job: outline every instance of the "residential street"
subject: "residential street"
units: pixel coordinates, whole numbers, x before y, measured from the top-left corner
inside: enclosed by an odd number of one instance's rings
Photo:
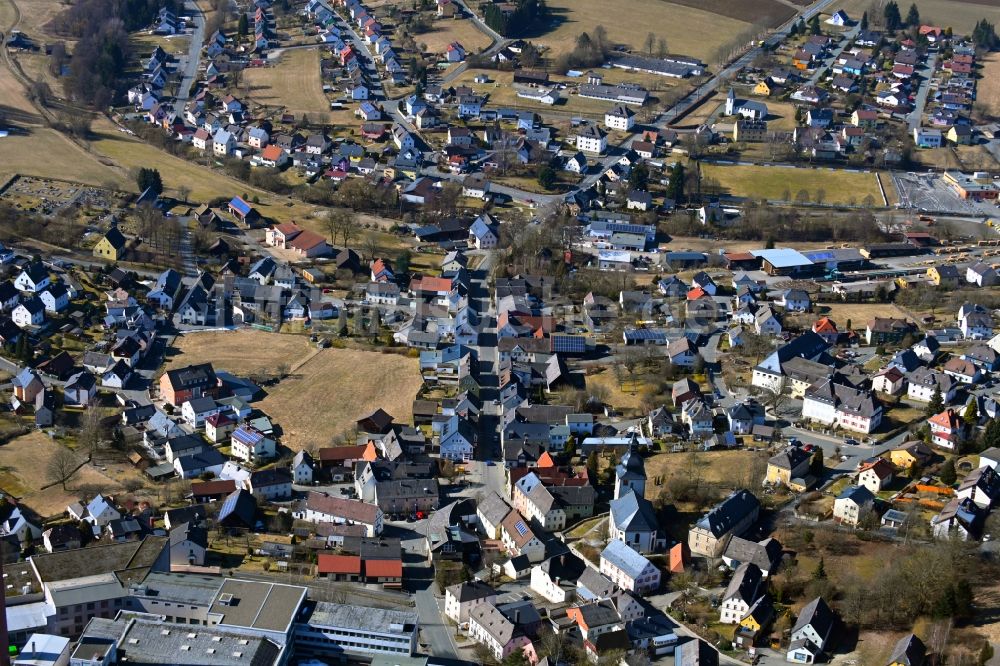
[[[184,11],[189,12],[193,25],[193,30],[190,36],[189,50],[187,56],[178,63],[179,68],[183,67],[183,73],[178,89],[177,96],[174,101],[174,112],[179,115],[183,114],[184,107],[190,97],[191,90],[199,70],[201,49],[204,41],[205,18],[202,12],[194,2],[190,0],[184,4]]]
[[[917,73],[921,79],[921,82],[915,98],[913,111],[907,116],[907,121],[910,131],[920,126],[924,109],[930,92],[930,81],[935,70],[937,58],[936,54],[930,53],[923,66],[919,69]]]

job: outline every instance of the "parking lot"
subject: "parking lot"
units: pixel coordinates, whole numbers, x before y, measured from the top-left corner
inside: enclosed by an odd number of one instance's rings
[[[963,200],[943,181],[940,175],[932,173],[893,172],[892,176],[900,201],[899,207],[905,209],[979,216],[997,215],[1000,211],[992,204],[985,202],[981,203]]]

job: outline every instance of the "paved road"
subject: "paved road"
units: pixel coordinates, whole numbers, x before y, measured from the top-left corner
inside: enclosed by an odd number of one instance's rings
[[[432,580],[428,587],[413,594],[419,620],[421,636],[428,645],[428,651],[432,656],[458,660],[459,656],[453,636],[453,630],[445,621],[437,599],[434,594],[435,585]]]
[[[182,59],[183,75],[177,91],[177,95],[174,102],[174,112],[179,115],[183,114],[184,106],[187,102],[199,69],[201,49],[204,41],[205,19],[203,14],[194,2],[187,2],[184,6],[184,11],[190,15],[194,26],[190,40],[188,55]]]
[[[920,126],[922,120],[922,116],[928,97],[930,89],[930,81],[935,71],[937,56],[936,54],[929,54],[923,66],[919,71],[919,75],[922,79],[914,101],[914,108],[907,117],[907,121],[910,131]]]
[[[810,79],[810,84],[814,85],[818,84],[822,75],[835,64],[837,59],[841,55],[848,45],[852,43],[854,39],[860,31],[860,24],[857,24],[841,35],[842,42],[821,65],[817,67]]]

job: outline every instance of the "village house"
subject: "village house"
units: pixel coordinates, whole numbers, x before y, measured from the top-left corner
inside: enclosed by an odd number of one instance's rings
[[[858,485],[849,485],[844,488],[834,501],[833,516],[835,521],[852,526],[857,526],[865,511],[871,510],[874,506],[875,496],[867,487]]]
[[[659,569],[643,556],[621,541],[611,540],[600,556],[600,571],[620,588],[638,595],[656,592],[660,585],[661,575]]]
[[[893,480],[895,471],[891,463],[882,458],[878,458],[872,462],[864,465],[860,468],[857,478],[857,485],[865,488],[875,495],[887,487]]]
[[[747,490],[738,490],[712,509],[690,528],[688,539],[688,546],[692,554],[701,555],[708,557],[720,557],[725,551],[731,539],[736,536],[742,536],[758,519],[761,504],[754,495]]]

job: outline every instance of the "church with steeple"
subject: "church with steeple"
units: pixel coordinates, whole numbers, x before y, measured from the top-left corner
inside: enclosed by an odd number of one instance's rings
[[[636,449],[637,443],[635,434],[629,448],[616,468],[616,476],[614,494],[614,499],[619,499],[630,490],[634,491],[638,497],[644,497],[646,481],[646,476],[643,458]]]

